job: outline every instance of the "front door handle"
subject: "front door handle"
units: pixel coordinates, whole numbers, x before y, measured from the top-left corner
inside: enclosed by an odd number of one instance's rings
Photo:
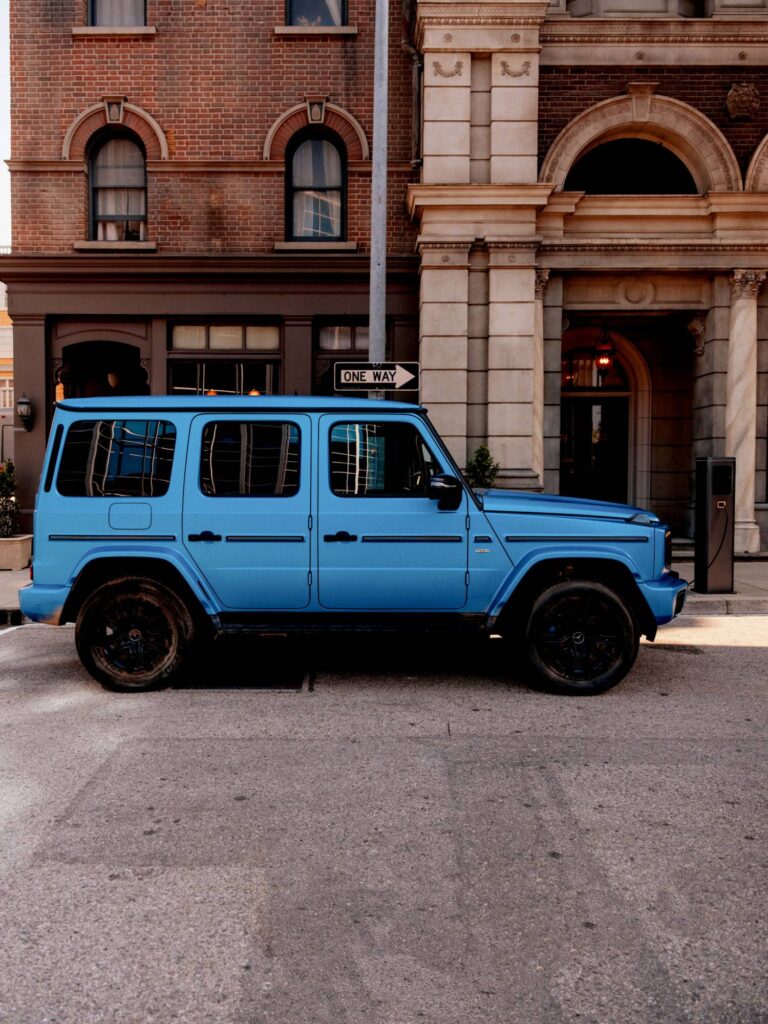
[[[327,542],[352,542],[357,540],[357,535],[350,534],[346,531],[340,531],[335,534],[328,534],[324,535],[324,540]]]
[[[198,534],[189,534],[187,539],[191,542],[200,542],[221,541],[222,537],[218,534],[214,534],[212,531],[206,530]]]

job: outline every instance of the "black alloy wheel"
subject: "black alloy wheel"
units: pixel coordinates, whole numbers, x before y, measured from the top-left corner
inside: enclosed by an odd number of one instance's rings
[[[179,673],[187,660],[193,641],[194,625],[189,611],[175,592],[159,582],[140,578],[126,578],[108,583],[98,588],[83,606],[76,622],[76,646],[82,662],[91,675],[109,689],[121,691],[148,691],[168,685]]]
[[[617,683],[629,672],[636,658],[639,644],[639,632],[633,616],[620,596],[604,584],[590,580],[574,580],[555,584],[541,593],[533,605],[526,633],[528,662],[537,681],[554,691],[574,695],[593,695],[603,692]]]

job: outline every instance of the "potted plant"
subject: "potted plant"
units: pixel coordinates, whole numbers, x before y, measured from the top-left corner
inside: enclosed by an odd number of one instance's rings
[[[0,463],[0,569],[17,570],[23,569],[29,564],[31,556],[32,534],[18,534],[18,520],[15,493],[15,470],[13,462],[9,460],[4,464]]]
[[[499,463],[494,461],[487,445],[481,445],[475,451],[467,463],[465,476],[472,489],[491,488],[499,469]]]

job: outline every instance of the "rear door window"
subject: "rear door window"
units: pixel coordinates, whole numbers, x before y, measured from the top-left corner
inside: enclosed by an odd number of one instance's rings
[[[245,422],[231,421],[219,421],[206,424],[202,437],[200,482],[203,494],[213,497],[291,497],[298,493],[300,484],[300,447],[299,428],[295,423],[256,421]]]

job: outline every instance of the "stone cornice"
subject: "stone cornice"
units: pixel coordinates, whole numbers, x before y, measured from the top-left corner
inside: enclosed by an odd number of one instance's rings
[[[732,273],[735,267],[762,271],[768,263],[768,236],[760,242],[719,242],[715,241],[683,242],[652,240],[636,243],[614,239],[591,238],[583,241],[563,242],[544,241],[539,248],[537,258],[539,265],[552,270],[581,273],[630,270],[689,271]]]
[[[347,274],[367,278],[370,270],[370,254],[358,254],[325,252],[321,254],[277,253],[218,255],[174,255],[146,253],[52,254],[13,254],[0,256],[0,281],[17,283],[76,279],[81,282],[86,279],[119,281],[185,278],[203,283],[235,278],[242,283],[252,283],[260,278],[289,277],[332,278]],[[389,254],[387,258],[388,277],[416,274],[418,270],[417,256]]]
[[[545,21],[540,30],[541,65],[606,65],[620,63],[641,67],[650,64],[728,65],[746,67],[765,64],[768,54],[768,19],[742,18],[737,20],[659,18],[651,20],[599,19],[559,19]]]
[[[497,184],[436,185],[428,184],[409,184],[407,192],[407,206],[409,214],[413,217],[421,210],[428,207],[449,207],[453,206],[474,207],[506,207],[515,206],[542,207],[546,205],[555,185],[545,184],[515,185]]]
[[[432,28],[505,28],[513,26],[537,27],[542,24],[549,5],[545,0],[488,0],[472,3],[461,0],[454,2],[443,0],[419,0],[416,14],[415,37],[417,47],[422,48],[425,30]]]

